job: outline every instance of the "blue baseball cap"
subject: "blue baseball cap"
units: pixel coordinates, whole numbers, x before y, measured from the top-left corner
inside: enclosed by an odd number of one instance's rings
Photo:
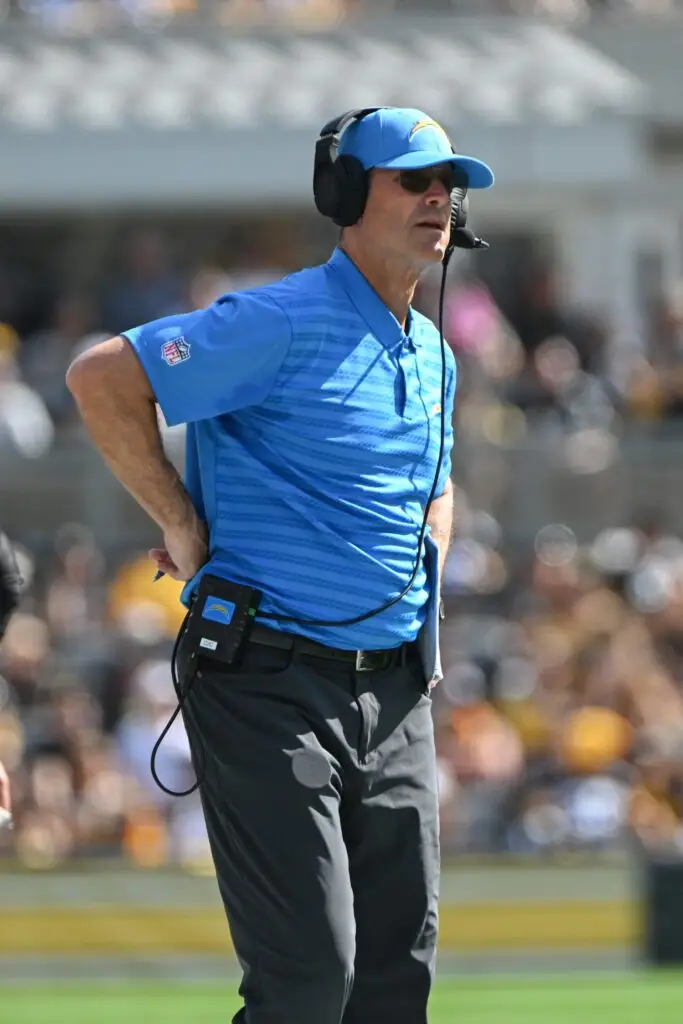
[[[424,112],[416,109],[387,107],[380,109],[353,123],[345,130],[342,136],[339,153],[357,157],[367,171],[372,168],[405,170],[422,168],[448,162],[461,169],[467,174],[469,188],[482,189],[491,187],[495,182],[494,174],[487,164],[475,158],[452,152],[454,148],[444,129]]]

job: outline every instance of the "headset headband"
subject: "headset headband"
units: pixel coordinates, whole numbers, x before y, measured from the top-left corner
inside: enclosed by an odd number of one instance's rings
[[[393,109],[386,106],[352,109],[333,119],[323,126],[320,132],[316,147],[317,162],[326,158],[331,164],[337,159],[338,151],[343,137],[347,129],[353,124],[360,121],[367,116],[382,109]],[[451,141],[451,151],[456,152]],[[326,153],[323,158],[323,149]],[[325,145],[329,140],[329,146]]]
[[[340,143],[345,132],[352,124],[361,120],[370,114],[382,109],[389,109],[385,107],[368,107],[349,110],[330,121],[321,129],[316,149],[320,152],[325,148],[328,161],[332,163],[336,160]],[[328,146],[324,145],[329,142]]]

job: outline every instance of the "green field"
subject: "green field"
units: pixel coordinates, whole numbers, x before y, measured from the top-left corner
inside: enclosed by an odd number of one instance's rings
[[[646,1024],[649,1017],[659,1024],[680,1024],[683,1020],[683,975],[664,974],[620,977],[578,976],[537,980],[494,977],[482,977],[476,980],[440,980],[433,998],[429,1024]],[[165,1024],[229,1024],[231,1013],[239,1006],[232,989],[198,983],[182,985],[124,984],[63,985],[9,986],[0,990],[0,1024],[137,1024],[157,1018]]]

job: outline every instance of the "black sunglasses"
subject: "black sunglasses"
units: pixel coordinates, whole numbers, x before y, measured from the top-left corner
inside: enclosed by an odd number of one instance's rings
[[[439,166],[399,171],[399,183],[404,190],[412,194],[424,194],[428,189],[434,180],[439,180],[450,194],[456,187],[467,188],[467,177],[462,170],[451,165]]]

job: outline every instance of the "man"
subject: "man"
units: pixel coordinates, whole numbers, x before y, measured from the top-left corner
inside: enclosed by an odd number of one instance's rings
[[[243,974],[241,992],[246,1004],[234,1020],[248,1024],[424,1024],[433,973],[437,930],[438,812],[429,684],[441,674],[432,650],[415,642],[435,629],[440,564],[444,563],[453,520],[450,463],[454,363],[448,355],[445,407],[441,409],[441,360],[438,332],[410,306],[421,271],[443,259],[449,239],[451,188],[465,174],[471,187],[489,187],[494,178],[484,163],[454,154],[445,132],[421,111],[384,108],[355,119],[343,133],[339,150],[367,195],[328,263],[254,290],[225,296],[208,309],[145,324],[88,351],[73,364],[67,378],[89,433],[113,471],[162,529],[165,547],[150,552],[160,570],[185,581],[185,604],[210,580],[223,579],[263,591],[257,620],[235,663],[222,667],[193,647],[191,618],[179,646],[180,683],[186,694],[184,715],[200,772],[201,794],[220,889]],[[163,456],[153,402],[157,401],[170,425],[188,422],[186,485]],[[436,482],[425,555],[417,547],[425,505]],[[445,452],[437,477],[441,413],[446,417]]]
[[[6,534],[0,531],[0,643],[5,633],[9,620],[20,601],[23,584],[23,580],[17,564],[13,548]],[[11,824],[11,803],[10,782],[8,774],[4,766],[0,762],[0,831]]]

